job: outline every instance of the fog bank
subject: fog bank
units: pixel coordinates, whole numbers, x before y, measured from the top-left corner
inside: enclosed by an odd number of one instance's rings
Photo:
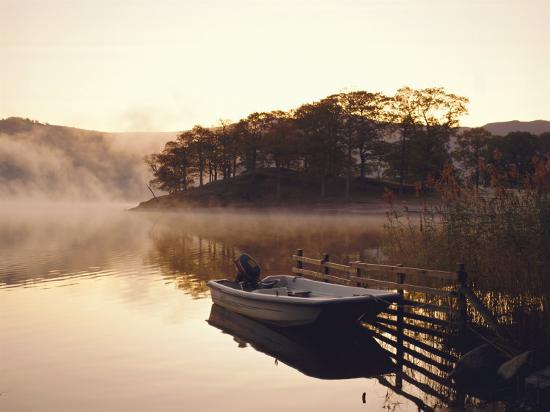
[[[17,118],[0,119],[0,185],[2,189],[0,200],[100,201],[129,201],[142,200],[151,196],[145,184],[150,180],[150,173],[142,158],[146,155],[159,150],[176,133],[104,133],[60,126],[54,126]]]

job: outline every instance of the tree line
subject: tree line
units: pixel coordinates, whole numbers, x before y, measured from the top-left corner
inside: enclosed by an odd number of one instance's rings
[[[544,177],[540,183],[548,184],[546,175],[540,176],[543,168],[545,175],[550,169],[550,132],[535,135],[527,132],[511,132],[504,136],[495,136],[482,128],[472,128],[457,136],[456,147],[451,154],[460,167],[460,176],[463,183],[476,188],[483,186],[495,186],[495,179],[499,180],[500,185],[507,187],[532,187],[535,182],[531,180]]]
[[[497,148],[502,154],[500,162],[518,162],[518,168],[527,167],[512,143],[513,137],[494,139],[482,129],[472,129],[452,139],[457,134],[460,117],[467,113],[467,98],[446,92],[443,88],[414,89],[404,86],[392,97],[377,92],[357,91],[335,94],[288,111],[255,112],[234,123],[222,119],[217,126],[208,128],[199,125],[179,134],[176,140],[167,142],[162,151],[145,157],[153,173],[152,186],[170,193],[185,191],[192,186],[229,178],[261,168],[275,168],[278,172],[277,196],[280,195],[280,172],[284,169],[292,170],[309,176],[318,182],[320,198],[325,196],[327,179],[338,177],[345,178],[344,196],[349,198],[352,179],[374,175],[398,181],[401,192],[406,184],[425,181],[428,176],[437,178],[446,165],[459,162],[465,170],[477,176],[477,184],[482,183],[483,173],[475,171],[482,156],[492,156]],[[531,146],[524,153],[540,150],[539,137],[524,137]],[[455,147],[450,150],[450,142]]]

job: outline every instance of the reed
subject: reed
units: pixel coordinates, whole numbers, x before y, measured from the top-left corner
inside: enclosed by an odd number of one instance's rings
[[[390,261],[430,268],[452,270],[458,262],[464,262],[475,289],[481,293],[484,301],[503,322],[514,326],[521,341],[531,346],[538,344],[537,340],[550,343],[550,200],[550,160],[534,157],[532,172],[521,175],[515,169],[499,170],[491,165],[479,166],[489,184],[483,189],[477,188],[466,179],[461,179],[453,166],[446,167],[439,179],[429,179],[425,186],[438,193],[437,200],[424,203],[421,210],[413,211],[405,204],[400,207],[394,206],[387,215],[383,241],[385,253]]]

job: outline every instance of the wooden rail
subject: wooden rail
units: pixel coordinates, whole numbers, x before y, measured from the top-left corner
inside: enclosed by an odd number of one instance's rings
[[[315,271],[299,268],[292,268],[292,272],[296,274],[303,275],[315,279],[327,281],[331,281],[334,283],[345,285],[349,285],[350,283],[349,279],[344,278],[336,276],[324,274]]]
[[[404,306],[407,306],[412,308],[417,307],[427,311],[444,313],[450,316],[454,316],[456,317],[458,313],[457,310],[451,307],[432,304],[431,303],[419,302],[412,300],[407,299],[403,299],[402,302]]]
[[[406,393],[403,389],[403,381],[415,386],[426,394],[450,402],[441,391],[442,387],[450,388],[458,405],[463,403],[463,394],[453,389],[446,375],[457,360],[458,351],[447,343],[456,341],[452,338],[469,330],[468,325],[470,321],[469,313],[476,310],[488,326],[495,331],[497,336],[503,336],[497,320],[469,287],[467,273],[463,264],[459,264],[455,272],[394,265],[386,265],[355,261],[344,264],[333,262],[327,253],[319,259],[304,257],[303,250],[299,249],[292,257],[295,262],[294,273],[299,276],[304,276],[327,282],[372,288],[395,290],[398,294],[397,300],[376,317],[367,321],[366,326],[380,343],[385,346],[396,363],[395,386],[384,379],[383,384],[423,406],[428,406],[413,395]],[[423,375],[426,381],[421,383],[415,373]]]
[[[453,272],[396,265],[386,265],[355,261],[344,264],[332,261],[327,253],[318,259],[304,256],[303,250],[299,249],[292,257],[295,263],[293,271],[296,275],[339,284],[381,289],[395,290],[398,294],[396,301],[376,317],[367,321],[366,326],[394,360],[396,365],[395,385],[382,377],[385,386],[410,399],[427,410],[431,410],[422,400],[414,395],[419,390],[432,397],[449,404],[456,401],[460,404],[460,394],[453,387],[447,375],[457,360],[457,351],[446,343],[454,340],[448,338],[465,331],[469,321],[468,308],[481,308],[480,312],[488,325],[497,328],[497,321],[484,309],[467,284],[467,274],[463,265],[458,265],[457,270]],[[410,394],[404,383],[416,387]]]
[[[434,366],[440,370],[448,373],[453,369],[450,365],[439,362],[433,358],[407,346],[403,346],[403,351],[408,354],[412,355],[413,357],[423,362]],[[397,349],[399,348],[397,342],[391,339],[387,336],[379,333],[373,332],[373,336],[377,339]]]
[[[299,249],[296,254],[292,256],[293,260],[297,263],[293,270],[294,273],[308,276],[323,280],[335,280],[336,277],[341,279],[337,283],[344,284],[349,284],[353,283],[359,286],[377,287],[388,289],[400,289],[415,292],[425,293],[445,297],[456,296],[456,291],[430,287],[421,285],[406,283],[404,281],[406,276],[417,276],[425,278],[433,278],[456,283],[459,279],[460,274],[446,271],[425,269],[409,267],[374,264],[362,262],[352,262],[348,265],[341,264],[330,262],[329,255],[325,254],[322,259],[316,259],[303,256],[303,250]],[[374,278],[378,274],[386,274],[395,275],[400,279],[396,282]],[[303,264],[313,265],[317,270],[309,269],[303,269]],[[330,269],[338,272],[338,275],[331,274]],[[342,282],[346,278],[349,282]]]
[[[360,268],[366,273],[374,272],[375,273],[388,273],[395,274],[412,275],[428,277],[453,281],[457,281],[459,278],[458,274],[453,272],[437,270],[424,269],[409,267],[405,267],[397,265],[389,265],[373,264],[361,262],[351,262],[351,266]]]
[[[459,281],[459,274],[454,272],[400,266],[398,265],[392,265],[372,264],[358,261],[352,262],[348,265],[338,264],[326,259],[329,255],[325,254],[323,259],[316,259],[303,256],[300,248],[296,254],[292,256],[293,260],[318,266],[321,268],[330,268],[348,273],[355,273],[354,268],[359,268],[366,273],[374,272],[375,273],[383,273],[396,274],[413,275],[455,281]]]
[[[456,272],[393,265],[377,264],[355,261],[346,265],[330,261],[330,256],[325,253],[321,259],[305,257],[302,249],[298,249],[292,257],[296,264],[292,271],[296,274],[320,280],[346,285],[352,285],[395,290],[400,294],[400,302],[396,314],[398,323],[406,318],[429,322],[428,316],[424,314],[410,314],[402,310],[403,306],[408,308],[410,313],[416,308],[422,308],[447,314],[449,318],[447,324],[462,334],[466,329],[469,320],[468,311],[468,304],[478,311],[489,327],[493,329],[498,335],[502,336],[497,320],[468,286],[467,275],[464,264],[458,264]],[[448,300],[446,305],[434,305],[430,302],[418,301],[413,298],[414,293],[419,293],[438,297]],[[426,283],[431,278],[448,284],[444,287],[435,287],[407,281],[411,277]],[[441,325],[441,319],[434,317],[432,323]],[[394,280],[387,280],[388,276],[393,276]],[[309,265],[309,269],[304,269],[304,264]]]
[[[448,328],[452,326],[448,320],[431,317],[410,312],[404,312],[400,315],[406,318],[417,320],[423,322]],[[384,313],[397,316],[400,314],[399,309],[393,309],[389,308],[384,311]]]
[[[365,324],[375,339],[389,351],[396,364],[395,385],[383,378],[382,383],[403,396],[430,410],[422,400],[404,390],[403,382],[415,386],[426,394],[449,403],[451,399],[440,390],[448,387],[457,405],[464,404],[464,394],[454,389],[447,376],[457,359],[458,351],[448,343],[457,341],[455,337],[469,331],[470,313],[477,312],[489,327],[496,332],[496,336],[504,337],[497,320],[468,285],[468,277],[464,264],[459,264],[455,272],[394,265],[386,265],[356,261],[343,264],[331,261],[330,256],[325,254],[319,259],[304,256],[303,250],[299,249],[292,257],[295,262],[293,272],[297,275],[334,283],[372,288],[395,290],[398,294],[396,301],[376,317]],[[423,375],[423,382],[419,381],[417,374]]]
[[[449,331],[438,330],[431,328],[420,326],[406,322],[401,321],[398,319],[396,320],[387,318],[383,318],[379,316],[373,320],[378,324],[384,324],[399,327],[419,333],[433,336],[442,338],[446,338],[449,334]]]
[[[457,357],[450,354],[415,338],[410,336],[403,333],[399,334],[397,330],[386,326],[381,324],[377,324],[379,325],[375,325],[377,330],[381,332],[386,333],[391,336],[395,336],[397,339],[401,338],[401,340],[407,342],[407,343],[427,352],[433,355],[441,358],[446,360],[450,362],[457,362]]]

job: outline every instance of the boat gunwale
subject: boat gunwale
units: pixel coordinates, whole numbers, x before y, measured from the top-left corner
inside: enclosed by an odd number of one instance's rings
[[[380,293],[376,295],[365,293],[367,294],[359,296],[337,297],[311,297],[279,296],[257,293],[236,289],[220,283],[222,281],[227,281],[227,279],[221,279],[217,280],[210,280],[207,284],[208,287],[233,296],[245,299],[283,304],[296,304],[306,306],[326,306],[342,304],[348,304],[366,302],[380,300],[396,299],[400,295],[396,292],[387,291],[387,293],[378,289],[374,289],[360,288],[366,291],[372,290]],[[280,275],[282,276],[270,276],[267,278],[276,277],[297,278],[294,276]],[[308,279],[304,279],[312,282],[325,284],[326,283]]]

